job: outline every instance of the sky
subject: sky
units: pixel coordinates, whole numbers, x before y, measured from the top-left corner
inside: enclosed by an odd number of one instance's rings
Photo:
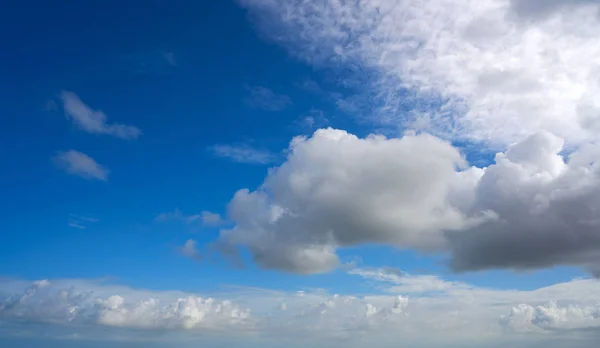
[[[0,312],[0,345],[10,347],[271,347],[312,345],[318,347],[595,347],[600,334],[600,172],[600,154],[600,2],[593,0],[268,0],[41,1],[7,1],[0,12],[3,63],[0,67]]]

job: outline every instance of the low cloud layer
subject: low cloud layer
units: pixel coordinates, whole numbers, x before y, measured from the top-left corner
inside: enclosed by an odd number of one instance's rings
[[[457,147],[427,134],[408,134],[401,138],[389,139],[378,135],[361,139],[342,130],[320,129],[310,138],[298,137],[291,142],[288,158],[283,164],[271,170],[264,182],[257,190],[242,189],[235,194],[229,205],[229,217],[236,226],[221,232],[220,242],[249,248],[255,261],[263,267],[301,273],[316,273],[329,271],[339,265],[336,248],[372,243],[389,244],[402,249],[415,249],[425,253],[449,251],[451,268],[459,271],[495,268],[525,269],[550,267],[556,265],[578,265],[594,269],[600,264],[600,220],[596,217],[600,207],[600,171],[597,164],[600,148],[594,144],[587,144],[562,157],[563,140],[547,132],[536,133],[495,156],[495,163],[485,168],[469,167]]]
[[[364,268],[351,270],[354,280],[375,286],[372,294],[335,294],[324,290],[284,291],[250,288],[238,288],[210,296],[171,291],[148,291],[84,280],[44,280],[31,283],[5,279],[0,282],[0,320],[2,324],[23,329],[35,324],[38,332],[70,332],[69,337],[90,337],[98,327],[103,329],[98,339],[138,340],[141,335],[145,341],[169,339],[169,333],[177,333],[178,340],[203,338],[204,342],[226,332],[228,339],[236,340],[240,345],[270,344],[274,342],[300,346],[308,344],[327,346],[343,343],[354,348],[368,343],[375,347],[384,347],[394,343],[411,347],[440,347],[452,342],[458,346],[496,347],[491,343],[526,347],[559,333],[563,338],[570,334],[586,347],[594,347],[599,311],[597,294],[600,289],[600,282],[593,280],[577,280],[531,291],[497,290],[481,288],[464,283],[448,281],[435,276],[409,275],[399,270]]]

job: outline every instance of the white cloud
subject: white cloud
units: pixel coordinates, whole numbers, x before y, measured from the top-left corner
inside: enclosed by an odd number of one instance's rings
[[[109,170],[96,162],[93,158],[83,153],[73,150],[69,150],[64,152],[60,152],[52,158],[53,162],[60,168],[66,171],[67,173],[89,179],[93,179],[105,181],[108,179]]]
[[[525,304],[521,304],[512,308],[510,314],[501,318],[501,323],[507,327],[517,332],[537,332],[551,330],[595,329],[600,331],[600,301],[597,305],[589,306],[580,306],[576,305],[558,306],[556,302],[551,302],[544,305],[533,306]]]
[[[497,154],[493,165],[484,168],[468,167],[458,150],[448,143],[427,134],[408,134],[401,138],[390,139],[380,136],[372,136],[362,139],[341,130],[320,129],[310,138],[298,137],[292,140],[287,160],[281,166],[270,169],[264,183],[255,191],[244,189],[237,191],[229,204],[228,213],[235,226],[231,229],[222,230],[219,242],[247,247],[257,263],[264,267],[302,273],[326,272],[338,266],[337,248],[370,243],[385,244],[428,252],[449,252],[451,267],[459,271],[492,268],[508,268],[521,269],[549,267],[556,265],[580,265],[593,270],[600,264],[600,238],[597,232],[600,222],[596,215],[600,208],[600,170],[597,164],[600,147],[590,143],[565,158],[557,154],[562,150],[562,140],[549,133],[539,132]]]
[[[139,298],[130,299],[118,294],[102,297],[98,292],[106,293],[114,290],[91,283],[80,284],[80,289],[60,281],[56,285],[47,281],[37,282],[15,294],[5,294],[0,303],[0,317],[4,320],[41,322],[58,324],[81,325],[99,325],[128,328],[153,329],[175,329],[198,330],[223,329],[228,327],[243,326],[251,323],[251,317],[248,310],[237,307],[229,301],[222,301],[190,295],[176,298],[170,293],[156,294],[163,298],[151,297],[140,297],[142,291],[123,290]]]
[[[594,347],[595,337],[589,328],[597,328],[598,318],[597,294],[600,289],[600,282],[593,280],[577,280],[531,291],[499,290],[486,289],[440,279],[446,286],[433,296],[426,288],[422,293],[414,287],[405,293],[399,291],[386,294],[333,294],[324,290],[286,291],[238,288],[210,297],[176,291],[149,291],[83,280],[46,280],[32,283],[3,279],[0,282],[0,318],[4,324],[25,325],[35,324],[58,325],[62,328],[74,328],[83,338],[93,327],[103,327],[101,340],[120,335],[135,337],[135,331],[117,331],[126,328],[145,331],[146,340],[153,339],[149,332],[174,332],[181,338],[199,332],[205,340],[213,333],[226,332],[228,338],[254,345],[271,341],[300,346],[308,344],[322,346],[345,344],[351,347],[369,346],[384,347],[398,341],[408,347],[420,346],[429,347],[447,346],[448,341],[459,346],[490,347],[490,342],[505,343],[517,340],[518,347],[529,347],[555,331],[564,338],[567,333],[578,335],[577,342],[588,342],[587,347]],[[388,270],[368,269],[355,271],[373,281],[400,273]],[[415,282],[425,283],[430,280],[420,281],[418,275],[411,275]],[[389,281],[385,279],[383,285],[389,285]]]
[[[415,92],[423,99],[437,98],[441,102],[427,105],[430,132],[463,139],[488,142],[493,145],[507,145],[541,130],[547,130],[566,140],[568,144],[577,144],[596,137],[596,133],[585,125],[598,119],[600,107],[593,96],[599,93],[600,26],[597,1],[461,0],[392,0],[350,1],[240,0],[260,29],[264,36],[285,46],[294,55],[318,67],[332,67],[337,71],[346,71],[342,79],[356,79],[354,84],[368,103],[368,113],[375,116],[371,120],[394,126],[400,124],[411,125],[415,114],[405,112],[407,103],[414,104],[420,101],[411,97]],[[521,16],[542,13],[536,20],[522,20]],[[584,110],[595,110],[591,115]]]
[[[280,111],[286,108],[292,104],[291,100],[288,96],[284,95],[277,94],[271,90],[265,87],[259,86],[246,86],[245,88],[248,94],[244,99],[244,102],[248,105],[254,108],[258,108],[267,111]]]
[[[210,149],[214,154],[216,156],[230,159],[235,162],[250,164],[268,164],[273,162],[278,158],[275,154],[267,150],[254,148],[248,145],[242,144],[233,145],[223,144],[219,144],[211,147]]]
[[[107,117],[101,110],[94,110],[83,102],[75,93],[67,91],[62,91],[60,97],[63,103],[63,107],[66,115],[77,127],[86,132],[94,134],[105,134],[124,139],[136,139],[142,134],[141,130],[137,127],[115,123],[111,124],[107,124]]]

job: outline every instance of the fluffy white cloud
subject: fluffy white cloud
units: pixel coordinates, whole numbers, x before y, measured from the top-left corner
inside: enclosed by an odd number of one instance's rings
[[[600,171],[597,163],[600,147],[589,143],[564,158],[561,154],[563,141],[550,133],[538,132],[496,155],[495,163],[485,168],[468,167],[457,148],[446,142],[426,134],[408,134],[396,140],[374,135],[363,139],[339,130],[320,129],[311,138],[297,137],[291,143],[287,160],[281,166],[271,169],[263,184],[255,191],[244,189],[237,192],[229,204],[228,213],[235,226],[231,229],[222,231],[220,242],[248,247],[256,261],[263,267],[302,273],[325,272],[339,265],[336,248],[369,243],[382,243],[429,252],[450,252],[451,266],[458,271],[490,268],[528,268],[547,267],[560,264],[582,265],[594,269],[600,262],[600,220],[596,217],[600,207]]]
[[[507,327],[518,332],[532,332],[550,330],[583,329],[593,329],[600,330],[600,302],[594,306],[585,306],[571,305],[562,307],[558,306],[556,302],[551,302],[545,305],[533,306],[525,304],[521,304],[512,308],[510,314],[501,318],[501,323]]]
[[[596,137],[600,106],[594,97],[600,92],[600,39],[597,1],[537,0],[374,0],[367,1],[318,0],[240,0],[260,29],[264,36],[282,44],[294,55],[314,65],[348,72],[341,79],[358,80],[354,83],[369,102],[368,112],[373,120],[392,125],[415,127],[415,121],[433,133],[470,140],[489,142],[493,145],[508,145],[540,130],[550,131],[571,144],[577,144]],[[424,99],[438,98],[438,102],[428,102],[424,113],[405,114],[406,104],[416,102],[410,98],[413,93]],[[339,103],[351,104],[352,98],[346,98]]]
[[[62,91],[60,97],[63,103],[63,107],[66,115],[77,127],[86,132],[94,134],[105,134],[124,139],[137,139],[142,133],[140,129],[133,126],[114,123],[115,124],[108,124],[106,115],[101,110],[94,110],[83,102],[75,93],[67,91]]]
[[[63,282],[57,285],[44,280],[36,282],[17,293],[10,294],[2,293],[0,304],[0,319],[11,321],[24,321],[80,325],[101,325],[128,328],[157,329],[180,329],[197,330],[220,329],[251,324],[250,312],[234,305],[229,301],[222,301],[190,295],[176,298],[168,294],[161,299],[155,297],[139,298],[141,294],[133,293],[134,301],[117,294],[104,297],[97,295],[96,292],[111,291],[94,284],[81,284],[79,288]]]
[[[93,179],[105,181],[108,179],[109,170],[96,162],[93,158],[83,153],[73,150],[69,150],[64,152],[60,152],[52,158],[53,162],[60,168],[66,171],[67,173],[89,179]]]

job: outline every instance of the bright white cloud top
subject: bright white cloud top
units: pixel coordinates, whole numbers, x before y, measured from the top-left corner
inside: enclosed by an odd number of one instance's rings
[[[348,66],[351,71],[371,71],[371,88],[366,89],[380,106],[371,111],[372,120],[388,123],[392,121],[425,128],[432,132],[473,141],[483,141],[498,146],[510,144],[540,130],[546,130],[566,140],[568,144],[578,144],[595,138],[600,125],[600,105],[595,97],[599,93],[600,31],[597,1],[457,0],[365,0],[354,1],[333,0],[240,0],[260,27],[263,35],[287,47],[292,54],[319,67],[332,67]],[[404,87],[426,98],[439,97],[443,106],[424,115],[402,115],[401,108],[406,102],[406,96],[400,92]]]

